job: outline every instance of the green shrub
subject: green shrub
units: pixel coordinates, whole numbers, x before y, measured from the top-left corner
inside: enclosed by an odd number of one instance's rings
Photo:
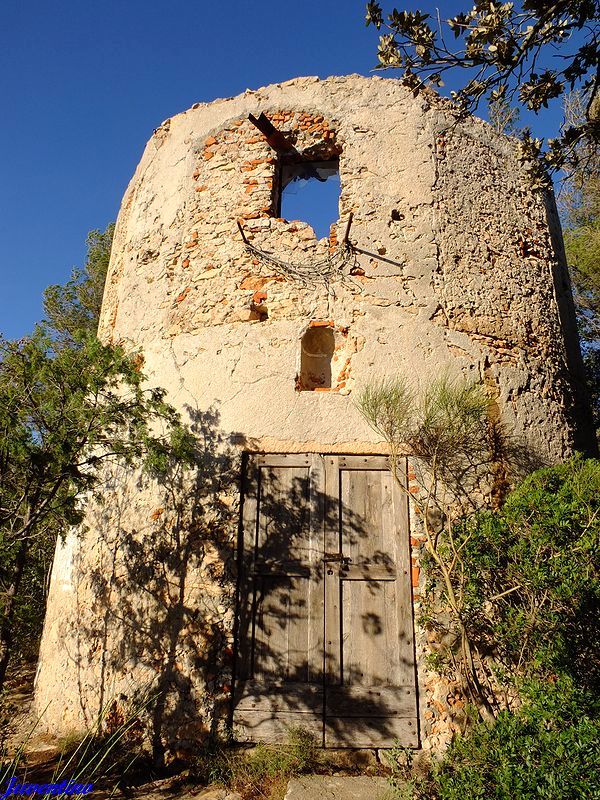
[[[564,464],[534,472],[510,495],[499,513],[485,512],[472,517],[459,526],[457,535],[463,545],[462,555],[467,578],[465,596],[465,623],[480,651],[494,654],[508,673],[549,678],[555,675],[571,675],[580,687],[596,693],[600,687],[600,663],[598,645],[598,622],[600,611],[600,460],[574,458]]]
[[[517,712],[502,711],[492,728],[479,723],[468,738],[457,739],[435,776],[441,800],[528,800],[567,800],[600,798],[600,723],[597,717],[588,716],[573,697],[565,701],[562,686],[550,688],[546,686],[545,692]]]
[[[494,658],[500,679],[517,690],[522,704],[516,709],[501,711],[492,724],[480,722],[452,743],[442,759],[416,771],[407,752],[397,752],[392,764],[392,781],[400,797],[418,800],[600,800],[600,461],[576,457],[561,465],[536,471],[511,493],[500,511],[478,513],[461,522],[453,531],[466,578],[462,619],[478,651]]]
[[[440,763],[430,763],[418,776],[404,753],[404,767],[394,763],[392,782],[399,798],[418,800],[598,800],[600,796],[600,721],[597,713],[587,707],[569,681],[553,684],[531,684],[523,688],[528,702],[516,712],[502,711],[492,727],[482,722],[475,726],[466,737],[456,738]]]
[[[224,745],[211,745],[197,757],[194,769],[194,777],[208,784],[220,784],[239,791],[246,798],[272,798],[283,796],[288,780],[297,775],[317,771],[322,767],[322,755],[318,744],[312,734],[299,727],[291,727],[288,732],[286,741],[281,744],[259,744],[248,750],[231,749]]]

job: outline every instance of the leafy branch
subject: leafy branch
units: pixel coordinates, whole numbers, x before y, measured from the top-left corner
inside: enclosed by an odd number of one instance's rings
[[[446,20],[434,19],[425,12],[394,9],[385,17],[380,2],[367,2],[366,23],[381,31],[377,55],[379,69],[400,68],[402,82],[416,94],[427,86],[442,87],[446,73],[459,69],[469,71],[469,78],[462,88],[450,93],[460,112],[473,112],[485,96],[492,102],[502,100],[512,105],[518,103],[525,108],[536,113],[569,90],[580,89],[586,98],[584,116],[578,123],[564,126],[557,138],[548,140],[547,149],[542,152],[542,141],[532,137],[529,131],[523,131],[520,157],[523,162],[541,159],[541,170],[538,178],[541,186],[545,169],[553,171],[576,159],[578,146],[583,141],[600,141],[599,57],[598,6],[591,0],[525,0],[520,4],[484,0],[475,2],[472,8]],[[447,36],[452,38],[452,44],[447,44]]]

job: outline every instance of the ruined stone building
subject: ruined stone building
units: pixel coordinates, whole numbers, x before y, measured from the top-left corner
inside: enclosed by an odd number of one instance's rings
[[[430,93],[415,97],[395,80],[352,76],[298,79],[193,107],[164,123],[153,133],[121,205],[102,310],[99,337],[140,353],[151,385],[162,386],[198,435],[206,465],[192,485],[116,468],[106,478],[102,501],[90,498],[85,526],[57,547],[36,685],[37,706],[48,730],[61,735],[93,723],[102,707],[119,716],[143,701],[144,691],[157,698],[148,713],[155,747],[192,748],[229,720],[238,739],[277,739],[291,723],[309,728],[327,746],[437,746],[453,729],[452,715],[445,712],[453,689],[424,665],[427,640],[414,621],[420,598],[419,531],[388,471],[384,447],[356,409],[356,393],[373,379],[403,374],[421,389],[442,373],[484,382],[503,425],[540,464],[558,462],[587,444],[580,357],[560,231],[552,199],[531,190],[512,143],[478,118],[457,118],[450,103]],[[303,188],[315,191],[321,232],[286,209]],[[324,195],[340,183],[329,220]]]

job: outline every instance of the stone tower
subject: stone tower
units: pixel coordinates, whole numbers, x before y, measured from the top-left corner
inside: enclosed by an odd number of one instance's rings
[[[91,724],[103,707],[118,717],[139,703],[144,690],[156,696],[148,715],[155,748],[192,748],[228,719],[241,739],[277,739],[289,724],[303,724],[329,745],[378,747],[399,739],[409,746],[434,745],[453,728],[438,709],[448,690],[422,666],[423,644],[413,622],[413,605],[419,602],[418,533],[386,469],[385,449],[357,412],[353,398],[372,379],[405,374],[421,388],[442,372],[485,382],[503,424],[539,464],[556,462],[591,444],[570,289],[553,200],[531,191],[510,141],[476,118],[457,118],[448,102],[430,93],[415,98],[395,80],[354,76],[298,79],[194,107],[162,124],[154,133],[122,201],[100,323],[100,338],[140,352],[151,384],[161,386],[200,436],[206,465],[194,484],[156,482],[122,469],[107,473],[103,504],[90,499],[85,527],[57,547],[36,686],[36,702],[48,729],[59,734]],[[324,186],[339,173],[341,192],[328,237],[319,239],[306,220],[285,219],[283,202],[289,186]]]

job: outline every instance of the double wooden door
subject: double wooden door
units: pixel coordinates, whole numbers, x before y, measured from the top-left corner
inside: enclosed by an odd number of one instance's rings
[[[254,741],[282,741],[289,726],[301,726],[312,731],[326,747],[389,747],[397,741],[406,746],[418,746],[418,735],[407,497],[390,475],[385,457],[292,454],[250,456],[247,464],[242,511],[243,545],[240,560],[240,584],[233,722],[239,736]]]

